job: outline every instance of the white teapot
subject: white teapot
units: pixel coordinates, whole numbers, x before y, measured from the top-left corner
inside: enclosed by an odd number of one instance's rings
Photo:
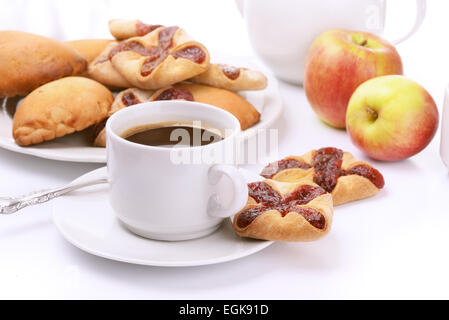
[[[236,0],[237,5],[245,19],[250,40],[256,53],[262,60],[280,79],[297,84],[302,84],[303,80],[305,60],[308,50],[314,39],[327,30],[336,28],[370,32],[379,35],[383,34],[386,15],[386,0],[240,0]],[[417,0],[417,12],[415,24],[408,34],[392,42],[396,44],[403,41],[415,33],[422,24],[426,10],[426,0]]]

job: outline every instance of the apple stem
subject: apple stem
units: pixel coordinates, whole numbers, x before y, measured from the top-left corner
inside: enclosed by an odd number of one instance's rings
[[[369,107],[366,107],[366,110],[368,114],[372,121],[376,121],[378,117],[378,113],[374,110]]]
[[[353,34],[352,37],[352,42],[360,46],[365,47],[368,45],[368,40],[364,35],[360,34]]]

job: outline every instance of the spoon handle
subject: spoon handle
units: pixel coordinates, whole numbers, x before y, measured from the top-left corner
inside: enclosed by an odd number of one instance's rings
[[[73,183],[63,187],[34,192],[28,195],[20,197],[14,198],[6,198],[0,199],[0,214],[7,215],[16,213],[21,210],[27,207],[44,203],[61,196],[71,192],[82,188],[100,184],[104,184],[108,183],[107,178],[101,178],[85,182],[74,184]]]

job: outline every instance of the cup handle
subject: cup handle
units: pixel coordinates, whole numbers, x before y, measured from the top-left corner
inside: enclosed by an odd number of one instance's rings
[[[215,185],[219,182],[223,175],[227,176],[232,181],[234,197],[231,204],[227,207],[223,207],[219,200],[219,196],[215,194],[209,199],[208,208],[208,214],[213,217],[226,218],[230,217],[236,214],[246,206],[248,199],[248,187],[246,181],[240,173],[237,168],[229,165],[214,165],[209,171],[209,182],[211,185]]]
[[[426,14],[427,4],[426,0],[416,0],[416,18],[415,23],[412,28],[407,34],[400,38],[393,41],[392,42],[393,45],[396,45],[402,42],[407,39],[415,33],[420,28],[422,24]]]

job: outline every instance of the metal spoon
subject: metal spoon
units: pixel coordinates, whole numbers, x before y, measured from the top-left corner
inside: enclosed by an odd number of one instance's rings
[[[81,182],[73,182],[66,186],[62,187],[34,192],[25,196],[12,198],[8,197],[0,197],[0,215],[11,215],[29,206],[41,204],[79,189],[86,187],[102,184],[107,184],[108,180],[106,176],[97,177],[96,178],[88,181],[85,180]],[[264,178],[247,170],[240,170],[245,179],[249,182],[265,180]]]
[[[56,188],[34,192],[28,195],[20,197],[12,198],[4,197],[0,197],[0,215],[8,215],[16,213],[22,209],[31,206],[44,203],[61,196],[79,189],[86,187],[100,184],[104,184],[108,183],[108,179],[105,177],[89,181],[86,181],[78,183],[72,183],[64,187]]]

